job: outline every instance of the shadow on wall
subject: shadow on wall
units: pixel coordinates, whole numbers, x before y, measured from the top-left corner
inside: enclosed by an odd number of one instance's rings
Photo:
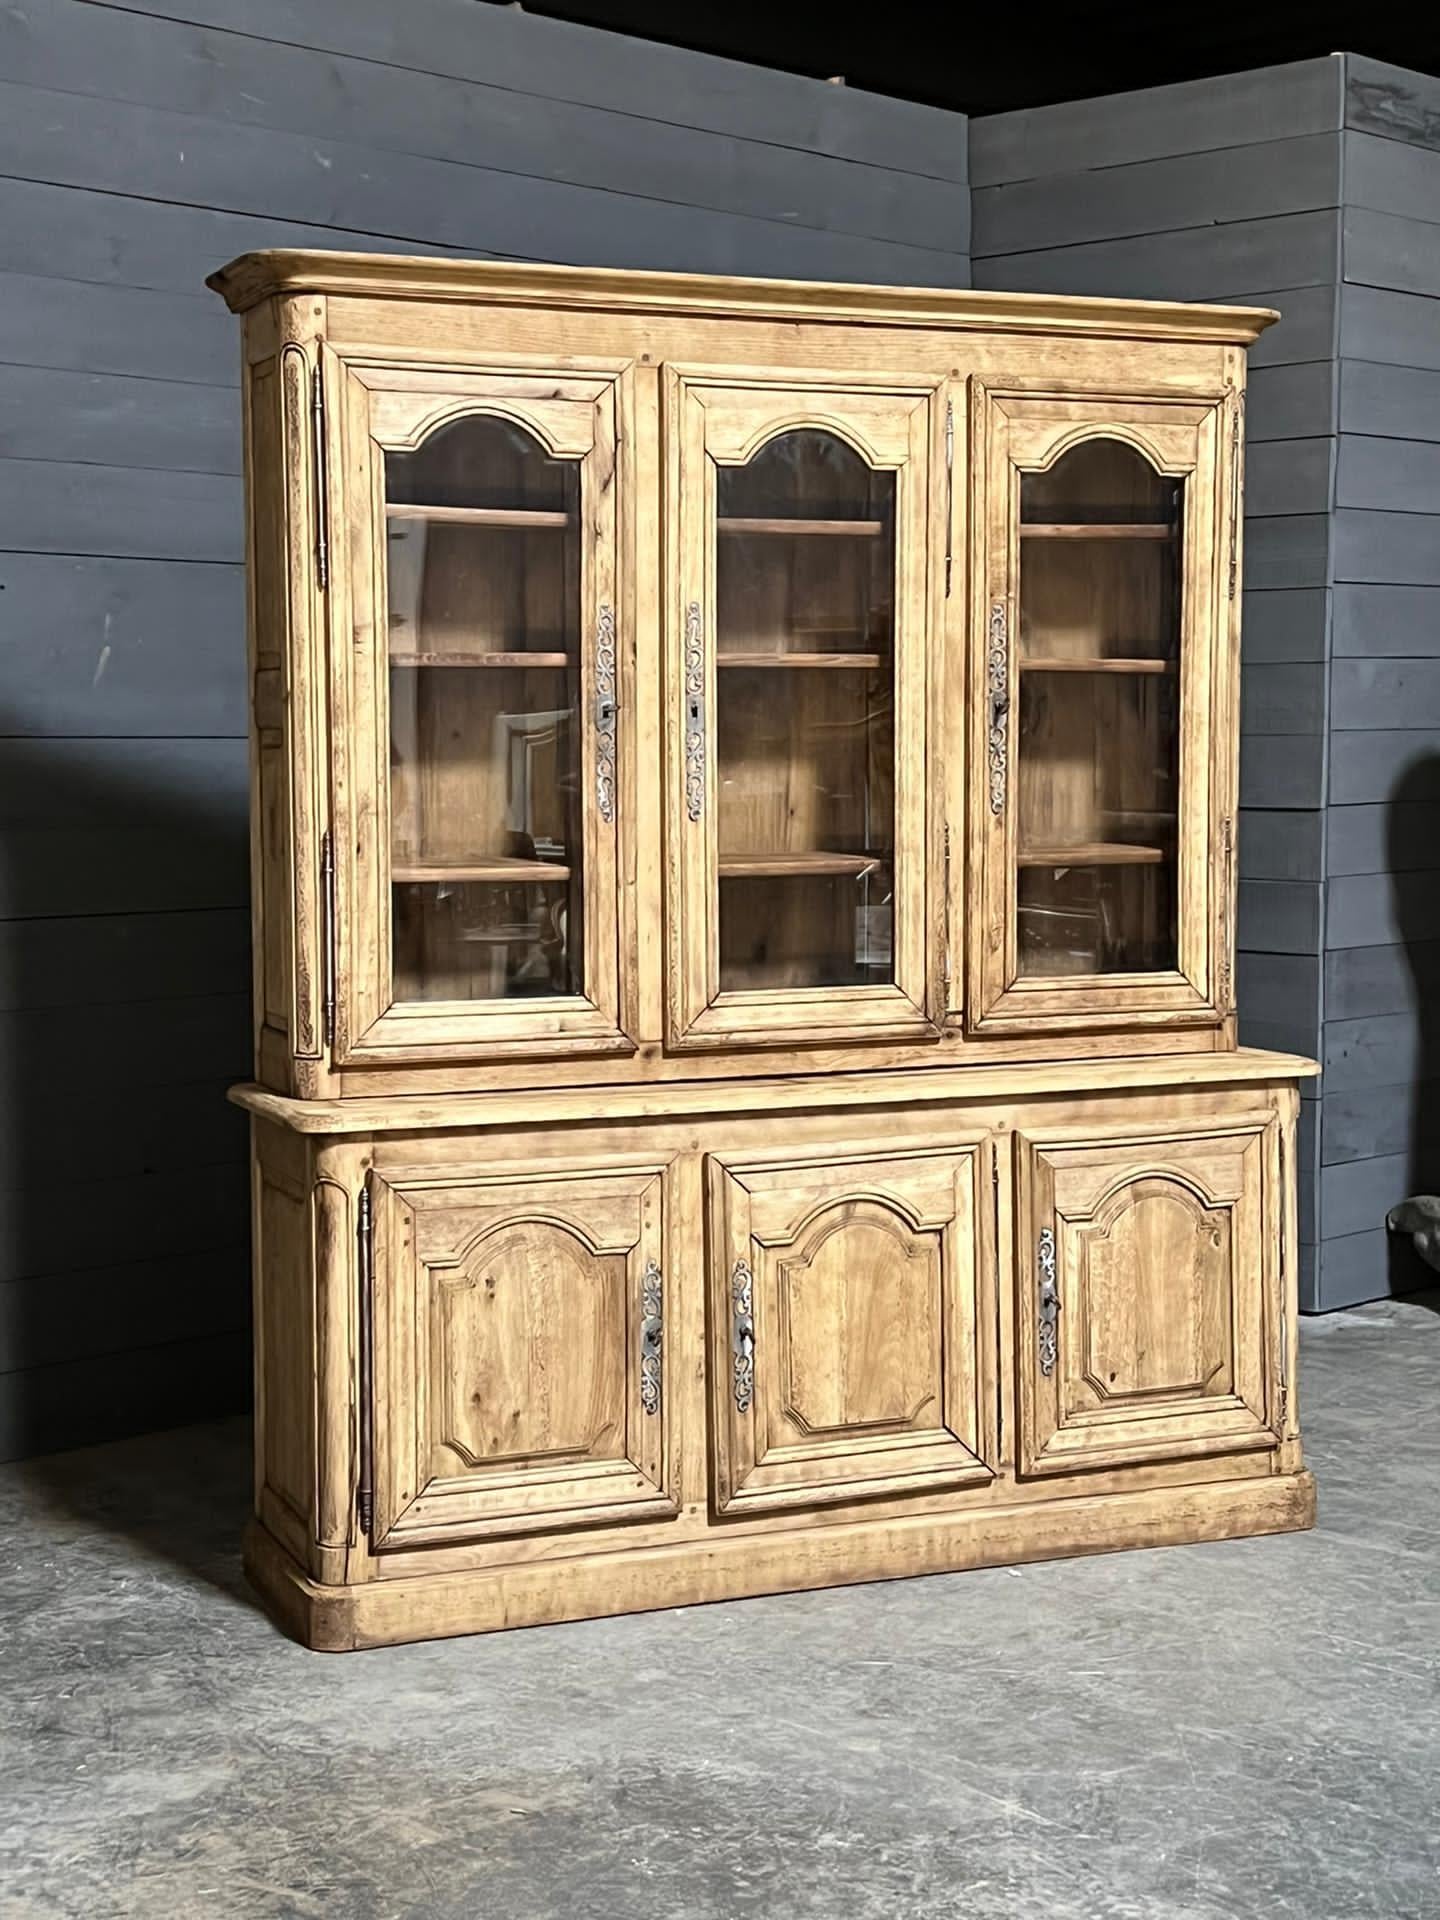
[[[1440,870],[1440,848],[1435,835],[1440,816],[1440,754],[1427,754],[1408,762],[1389,798],[1386,823],[1386,852],[1396,927],[1403,947],[1415,1024],[1413,1063],[1404,1122],[1404,1145],[1407,1195],[1440,1195]],[[1392,1296],[1435,1288],[1435,1273],[1420,1259],[1408,1233],[1392,1232],[1387,1235],[1389,1292]]]
[[[250,1382],[247,1188],[244,1118],[224,1101],[226,1086],[246,1076],[249,1046],[246,808],[243,740],[15,738],[25,719],[12,713],[0,765],[0,827],[4,834],[4,1067],[0,1105],[0,1178],[6,1187],[0,1247],[0,1458],[23,1458],[236,1412],[248,1406]],[[40,631],[11,634],[15,647],[59,650],[60,642]],[[194,1468],[180,1449],[173,1470],[187,1480]]]

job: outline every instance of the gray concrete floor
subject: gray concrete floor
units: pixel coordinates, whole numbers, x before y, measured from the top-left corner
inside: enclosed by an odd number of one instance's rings
[[[1371,1307],[1305,1326],[1303,1390],[1311,1460],[1321,1480],[1321,1527],[1313,1534],[932,1578],[339,1657],[311,1656],[278,1636],[246,1598],[235,1551],[248,1473],[244,1424],[228,1423],[0,1469],[0,1915],[19,1916],[434,1916],[434,1920],[743,1920],[1250,1920],[1440,1916],[1440,1543],[1440,1319],[1428,1304]]]

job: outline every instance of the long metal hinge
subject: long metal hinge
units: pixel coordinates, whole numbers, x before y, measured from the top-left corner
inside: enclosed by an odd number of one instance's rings
[[[372,1533],[374,1520],[374,1476],[373,1451],[374,1378],[373,1347],[374,1279],[372,1205],[368,1180],[359,1193],[357,1212],[357,1255],[359,1306],[359,1417],[357,1491],[357,1513],[360,1530],[368,1536]]]
[[[1231,493],[1228,586],[1228,597],[1233,600],[1237,592],[1239,543],[1242,491],[1241,474],[1245,408],[1245,394],[1238,393],[1232,414],[1231,439]]]
[[[1288,1199],[1286,1189],[1286,1167],[1285,1134],[1283,1124],[1277,1139],[1279,1186],[1282,1227],[1279,1239],[1279,1267],[1278,1384],[1278,1426],[1283,1436],[1287,1420],[1290,1393],[1286,1269],[1285,1257],[1288,1234]]]
[[[1001,1323],[1001,1297],[1004,1284],[1004,1262],[1001,1240],[999,1145],[992,1141],[991,1154],[992,1215],[994,1232],[995,1286],[995,1352],[997,1359],[1003,1350]],[[1004,1460],[1005,1433],[1004,1412],[1004,1391],[997,1381],[996,1404],[998,1458]]]
[[[1235,894],[1236,886],[1234,866],[1234,818],[1228,815],[1221,820],[1221,840],[1222,862],[1221,884],[1222,892],[1221,946],[1218,971],[1218,1008],[1223,1013],[1233,1012],[1232,977],[1234,937]]]
[[[311,422],[314,469],[315,554],[317,582],[322,592],[328,588],[329,578],[328,551],[328,476],[326,452],[327,440],[323,366],[317,346],[317,356],[311,379]]]
[[[325,1044],[333,1047],[335,1036],[336,1010],[336,947],[335,870],[333,838],[328,828],[321,837],[321,869],[323,928],[322,932],[323,1022]]]
[[[953,577],[953,520],[954,410],[953,401],[947,401],[945,421],[946,510],[945,531],[944,580],[945,597],[950,597]]]
[[[943,941],[941,955],[942,995],[941,1022],[947,1016],[951,1005],[952,984],[951,894],[952,829],[948,821],[943,829],[943,899],[941,905],[943,920]]]

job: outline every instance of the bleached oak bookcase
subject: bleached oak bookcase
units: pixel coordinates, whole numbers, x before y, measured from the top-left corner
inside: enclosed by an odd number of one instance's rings
[[[1294,1125],[1303,1060],[1236,1047],[1232,975],[1244,348],[1273,315],[1241,309],[276,252],[242,257],[211,281],[244,320],[253,744],[256,1081],[234,1095],[253,1117],[258,1428],[249,1571],[279,1619],[310,1646],[333,1649],[988,1563],[1299,1528],[1314,1518],[1296,1422]]]

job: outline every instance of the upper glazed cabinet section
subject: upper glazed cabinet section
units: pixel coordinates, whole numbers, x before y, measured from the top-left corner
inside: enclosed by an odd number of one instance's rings
[[[671,883],[667,1039],[678,1048],[933,1035],[926,984],[926,736],[930,553],[935,534],[929,483],[937,409],[933,382],[862,386],[719,379],[673,371],[667,395],[668,504],[676,557],[668,588]]]
[[[611,377],[483,374],[335,361],[331,385],[340,392],[340,456],[330,512],[346,544],[332,587],[332,646],[336,906],[341,958],[336,1060],[370,1063],[620,1045],[616,894],[617,677],[616,388]]]
[[[982,1033],[1215,1021],[1228,1009],[1232,631],[1237,526],[1222,497],[1227,396],[1162,400],[993,390],[976,381],[973,406],[972,819],[968,997],[971,1028]]]

